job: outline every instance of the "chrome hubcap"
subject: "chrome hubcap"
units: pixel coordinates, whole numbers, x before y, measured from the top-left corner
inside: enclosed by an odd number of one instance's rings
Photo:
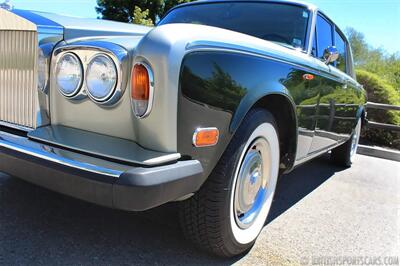
[[[236,223],[241,228],[245,229],[252,225],[255,219],[258,215],[266,199],[267,185],[269,176],[268,172],[269,164],[267,159],[268,155],[268,143],[263,138],[259,138],[252,144],[243,159],[243,161],[239,171],[236,185],[234,207]]]

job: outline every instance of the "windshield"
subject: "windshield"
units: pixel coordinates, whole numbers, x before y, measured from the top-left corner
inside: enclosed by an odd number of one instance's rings
[[[305,49],[305,44],[309,12],[306,8],[294,5],[262,2],[258,3],[252,2],[228,2],[224,3],[219,2],[215,3],[187,5],[173,10],[169,13],[160,21],[159,25],[174,23],[187,23],[205,25],[217,27],[239,32],[292,47]]]

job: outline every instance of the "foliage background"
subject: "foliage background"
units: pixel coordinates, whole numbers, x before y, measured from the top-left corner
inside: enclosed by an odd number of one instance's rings
[[[399,54],[388,54],[384,49],[371,47],[365,40],[365,36],[361,33],[352,28],[347,28],[346,31],[353,53],[356,69],[357,81],[362,84],[367,92],[368,100],[371,102],[382,103],[400,106],[400,58]],[[400,149],[400,132],[391,131],[376,129],[368,129],[363,131],[362,137],[364,142]],[[367,116],[370,121],[398,125],[400,125],[400,111],[387,111],[383,110],[369,109]]]
[[[192,1],[194,0],[97,0],[96,12],[100,14],[102,19],[106,19],[124,22],[131,22],[136,24],[140,24],[148,26],[154,25],[159,19],[163,17],[168,10],[177,5],[183,3]]]

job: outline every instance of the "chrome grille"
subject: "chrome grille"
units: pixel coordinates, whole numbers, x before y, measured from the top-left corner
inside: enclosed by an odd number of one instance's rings
[[[38,43],[38,37],[37,32],[33,31],[17,30],[5,30],[0,27],[0,123],[15,126],[30,128],[34,128],[37,126],[36,121],[36,115],[38,108],[37,71]]]

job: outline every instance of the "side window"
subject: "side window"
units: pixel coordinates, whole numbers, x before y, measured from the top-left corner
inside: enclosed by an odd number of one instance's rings
[[[332,26],[326,19],[319,15],[318,15],[316,24],[317,30],[317,57],[321,59],[323,59],[324,50],[330,46],[333,46],[332,31]]]
[[[335,32],[335,45],[339,53],[339,58],[336,62],[336,67],[342,71],[346,73],[347,69],[346,65],[347,59],[347,51],[346,42],[345,42],[343,37],[336,31]]]

